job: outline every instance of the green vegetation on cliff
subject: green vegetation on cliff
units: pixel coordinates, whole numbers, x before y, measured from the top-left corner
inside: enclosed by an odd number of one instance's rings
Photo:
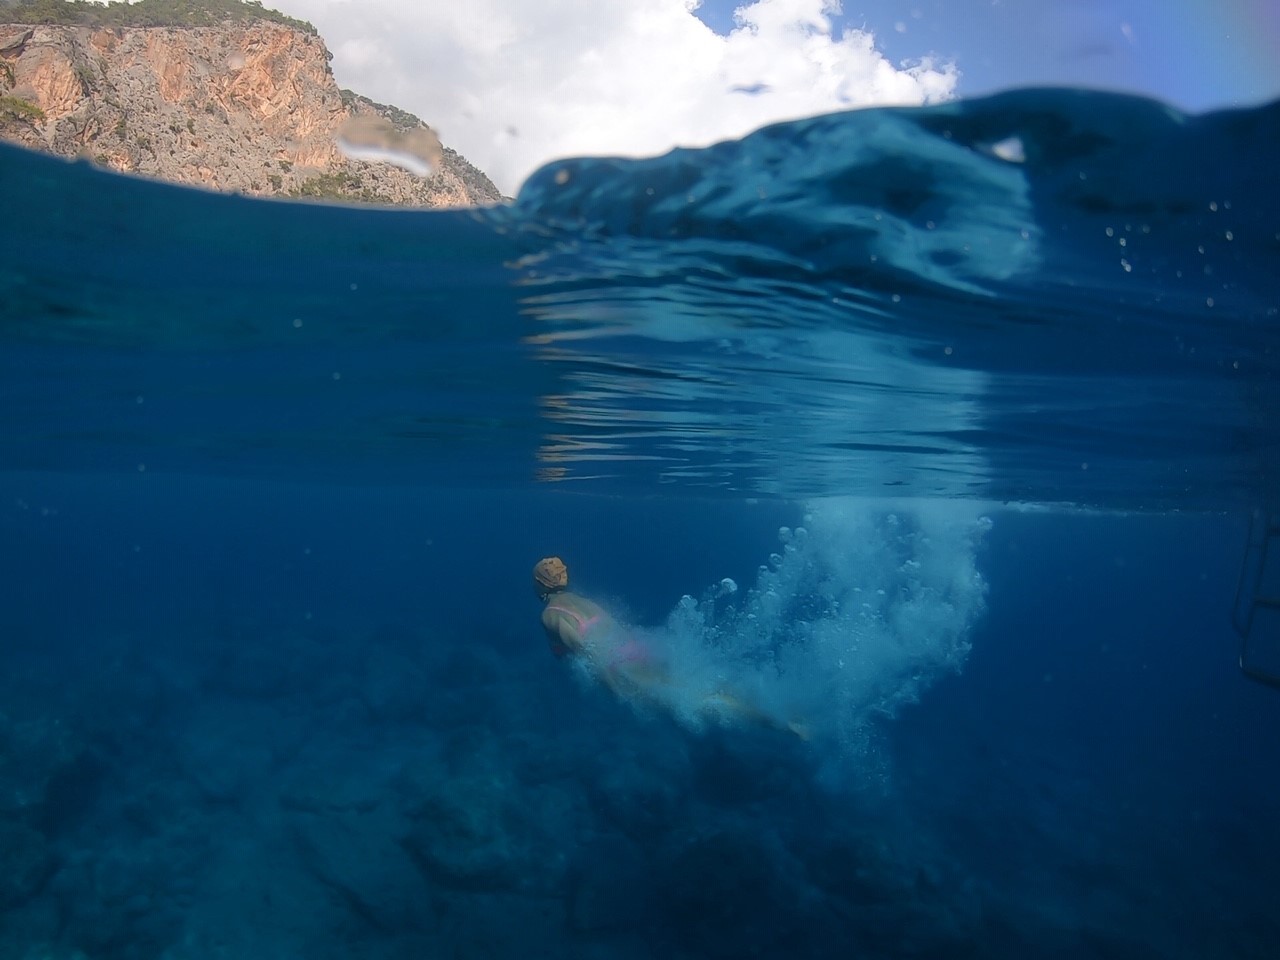
[[[132,3],[116,0],[105,5],[84,0],[0,0],[0,22],[14,23],[76,25],[94,27],[208,27],[230,20],[261,19],[284,24],[312,35],[319,35],[313,24],[266,8],[257,0],[138,0]]]
[[[37,105],[23,99],[11,96],[0,96],[0,123],[11,120],[32,121],[43,121],[45,117],[44,113]]]
[[[429,125],[413,114],[395,106],[379,103],[356,93],[348,89],[342,88],[339,93],[343,104],[349,109],[354,109],[359,104],[365,104],[390,122],[397,131],[407,132],[423,128],[429,129]]]
[[[289,191],[288,196],[295,198],[330,200],[356,200],[375,204],[381,200],[376,193],[365,186],[358,175],[341,171],[326,173],[306,180],[299,186]]]

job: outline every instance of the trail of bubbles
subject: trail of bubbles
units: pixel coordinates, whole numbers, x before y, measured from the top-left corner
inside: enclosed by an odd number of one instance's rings
[[[677,714],[695,726],[706,690],[729,689],[781,721],[801,721],[816,737],[837,740],[844,752],[864,746],[868,721],[917,698],[932,681],[961,667],[970,648],[969,632],[985,608],[986,585],[976,566],[977,554],[990,522],[975,506],[948,501],[895,504],[891,512],[881,503],[849,499],[828,499],[807,504],[802,526],[779,530],[779,548],[758,571],[755,585],[744,592],[726,578],[697,600],[685,595],[669,616],[661,639],[688,700],[672,704]]]

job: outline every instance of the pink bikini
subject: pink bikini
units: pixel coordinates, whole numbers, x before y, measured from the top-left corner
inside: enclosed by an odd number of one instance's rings
[[[612,651],[608,657],[607,667],[611,668],[626,664],[645,663],[651,659],[651,653],[646,645],[636,639],[628,637]],[[546,609],[568,616],[574,621],[580,637],[585,641],[590,630],[601,621],[602,617],[598,614],[586,619],[576,610],[549,603]],[[563,644],[553,644],[553,650],[557,656],[564,656],[571,651]]]

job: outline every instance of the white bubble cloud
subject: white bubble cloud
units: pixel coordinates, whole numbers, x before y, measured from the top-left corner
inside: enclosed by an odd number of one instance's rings
[[[284,0],[275,5],[288,14],[313,21],[334,53],[333,67],[339,83],[369,97],[413,111],[437,129],[443,140],[486,172],[509,195],[540,164],[569,155],[654,155],[676,146],[700,146],[744,134],[766,123],[859,106],[932,102],[953,95],[958,75],[953,65],[923,58],[911,64],[891,64],[876,48],[874,37],[862,30],[833,31],[832,20],[839,6],[831,0],[757,0],[736,10],[736,26],[728,36],[717,35],[696,18],[694,0],[468,0],[459,4],[416,0]]]

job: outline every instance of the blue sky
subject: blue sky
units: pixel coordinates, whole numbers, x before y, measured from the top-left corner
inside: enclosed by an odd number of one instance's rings
[[[883,53],[894,63],[932,53],[954,61],[961,73],[957,93],[967,97],[1027,84],[1100,87],[1152,95],[1188,110],[1252,104],[1280,97],[1280,0],[844,0],[842,14],[832,19],[836,29],[870,29]],[[733,11],[745,0],[704,0],[695,15],[720,34],[733,28]]]

